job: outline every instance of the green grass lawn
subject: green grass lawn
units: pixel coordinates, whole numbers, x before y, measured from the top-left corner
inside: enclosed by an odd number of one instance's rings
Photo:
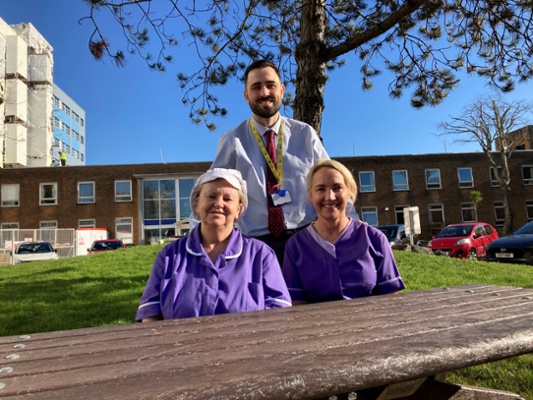
[[[106,253],[12,266],[0,266],[0,336],[15,335],[89,327],[132,323],[144,287],[155,256],[162,246],[141,246]],[[395,251],[395,257],[408,291],[472,283],[480,283],[533,288],[533,266],[481,262]],[[525,355],[507,360],[465,369],[451,375],[450,380],[458,383],[495,388],[515,392],[528,399],[533,399],[533,355]]]

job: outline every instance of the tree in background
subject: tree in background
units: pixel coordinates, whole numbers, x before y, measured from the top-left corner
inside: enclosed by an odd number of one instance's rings
[[[477,190],[472,190],[470,193],[470,199],[474,205],[475,207],[476,215],[476,219],[474,220],[478,221],[478,214],[477,212],[479,204],[483,201],[483,196],[481,192]]]
[[[441,135],[449,135],[456,136],[455,143],[477,143],[486,155],[492,168],[493,175],[502,190],[505,219],[503,229],[503,235],[512,233],[514,216],[510,200],[511,180],[508,163],[514,149],[523,142],[524,138],[521,134],[510,134],[522,126],[527,124],[529,114],[533,109],[533,104],[522,101],[507,102],[500,96],[480,98],[472,104],[464,108],[461,115],[456,117],[450,116],[450,122],[441,122],[440,127],[442,131]]]
[[[525,81],[532,77],[533,35],[532,0],[403,0],[378,0],[374,1],[346,0],[210,0],[183,2],[176,0],[83,0],[89,5],[89,15],[79,21],[89,20],[95,26],[89,41],[90,51],[97,60],[109,55],[118,66],[126,62],[125,52],[112,45],[99,23],[108,10],[125,36],[127,52],[142,56],[152,69],[162,71],[174,60],[180,70],[180,57],[172,55],[172,48],[178,45],[190,47],[196,52],[199,64],[196,71],[179,71],[177,76],[184,93],[183,102],[191,108],[190,118],[197,123],[205,122],[210,129],[216,129],[210,117],[226,115],[227,110],[220,105],[213,88],[241,76],[244,68],[254,59],[265,58],[278,63],[286,85],[293,84],[294,94],[286,92],[285,105],[292,107],[295,118],[308,123],[320,134],[324,104],[323,94],[329,73],[345,64],[343,57],[357,57],[360,62],[359,77],[354,70],[354,80],[359,79],[364,90],[372,89],[372,79],[386,69],[393,75],[388,89],[391,97],[399,98],[409,89],[413,107],[437,106],[457,84],[456,73],[462,70],[485,77],[492,85],[504,91],[511,91],[516,80]],[[154,57],[148,50],[149,43],[157,49]]]

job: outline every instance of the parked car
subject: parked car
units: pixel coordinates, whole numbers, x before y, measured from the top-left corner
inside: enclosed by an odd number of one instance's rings
[[[27,263],[27,262],[47,260],[58,259],[58,256],[56,251],[53,247],[51,243],[47,242],[23,242],[18,244],[13,252],[11,252],[13,264]]]
[[[478,259],[486,257],[486,246],[498,238],[498,234],[495,228],[488,223],[480,222],[472,222],[470,223],[452,224],[445,227],[429,242],[427,247],[432,249],[434,253],[448,255],[452,257]]]
[[[391,224],[389,225],[384,225],[376,226],[376,228],[382,231],[387,237],[391,245],[398,243],[403,239],[407,237],[405,233],[405,226],[402,224]]]
[[[104,239],[100,240],[95,240],[87,250],[89,254],[97,253],[114,250],[121,249],[126,247],[121,239]]]
[[[513,234],[504,236],[494,241],[489,245],[487,247],[487,261],[493,261],[512,262],[533,264],[533,221],[530,221],[515,231]]]
[[[376,226],[376,228],[382,231],[387,237],[391,245],[398,244],[402,242],[408,243],[410,238],[406,235],[405,228],[404,224],[390,224],[388,225],[384,225]],[[414,244],[418,244],[418,238],[415,234],[414,239]]]

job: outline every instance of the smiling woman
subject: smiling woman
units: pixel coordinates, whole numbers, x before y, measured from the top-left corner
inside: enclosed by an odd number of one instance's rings
[[[243,235],[233,226],[246,210],[248,204],[247,195],[247,186],[239,171],[230,169],[214,168],[199,177],[192,190],[190,200],[191,208],[194,218],[199,219],[201,223],[194,227],[188,236],[183,237],[164,247],[157,256],[138,308],[136,319],[145,322],[161,319],[181,318],[284,307],[291,306],[290,298],[273,250],[260,241]]]

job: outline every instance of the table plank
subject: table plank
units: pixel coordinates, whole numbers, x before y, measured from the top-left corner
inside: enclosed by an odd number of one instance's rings
[[[412,379],[533,352],[533,290],[501,286],[469,285],[448,288],[274,310],[159,322],[36,334],[22,340],[19,336],[0,338],[0,368],[13,368],[12,372],[0,374],[0,380],[5,386],[0,391],[0,398],[17,396],[21,399],[84,398],[89,387],[91,396],[106,399],[181,399],[196,398],[241,399],[314,398]],[[5,356],[17,353],[21,358],[6,361]],[[18,344],[25,344],[23,349],[13,349]]]

